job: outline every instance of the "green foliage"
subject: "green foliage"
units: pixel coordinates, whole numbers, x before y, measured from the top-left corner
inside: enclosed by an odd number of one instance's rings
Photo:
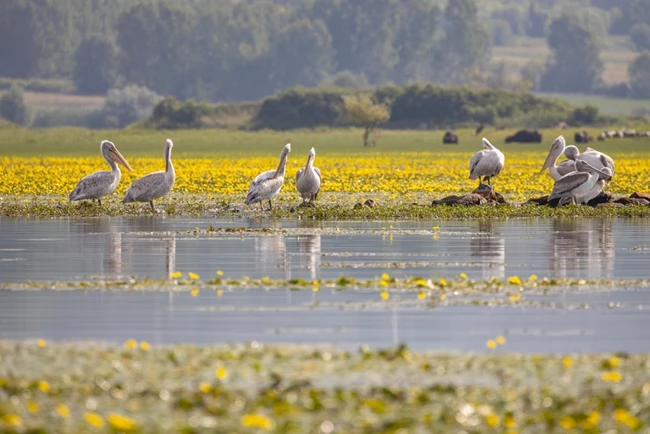
[[[552,57],[547,63],[546,70],[541,79],[540,88],[545,91],[578,92],[589,93],[599,85],[604,67],[600,57],[600,50],[597,45],[593,34],[577,16],[565,14],[554,20],[551,24],[547,41],[553,53]]]
[[[631,88],[632,96],[636,98],[650,98],[650,52],[646,51],[641,54],[630,64],[629,69],[630,84]]]
[[[173,97],[166,97],[154,106],[149,122],[157,129],[176,129],[197,128],[201,127],[201,120],[202,116],[207,115],[210,111],[209,105],[205,103],[199,103],[193,100],[189,100],[184,103],[179,102]]]
[[[97,35],[93,35],[83,40],[77,51],[75,57],[74,81],[79,92],[87,94],[105,94],[109,88],[113,87],[117,82],[117,49],[113,42],[103,36]]]
[[[496,46],[503,46],[511,44],[514,36],[509,23],[504,20],[500,19],[493,19],[491,23],[490,30],[491,35],[492,39],[492,44]]]
[[[147,88],[134,85],[130,85],[120,89],[113,89],[109,90],[104,106],[102,110],[104,117],[106,126],[122,128],[135,122],[148,118],[151,114],[152,109],[156,103],[160,100],[160,96]]]
[[[367,77],[362,73],[358,74],[345,70],[346,71],[341,71],[333,75],[326,77],[321,83],[322,86],[329,87],[356,89],[365,89],[370,87]]]
[[[340,120],[343,113],[343,96],[347,91],[335,88],[327,89],[309,89],[296,87],[264,100],[254,122],[255,127],[260,128],[286,129],[299,128],[308,128],[326,125],[336,125]]]
[[[0,97],[0,117],[13,123],[20,125],[24,125],[27,121],[27,108],[24,101],[22,88],[17,86],[13,86]]]
[[[386,123],[390,118],[390,112],[388,107],[383,104],[374,102],[369,95],[345,95],[343,98],[343,110],[345,121],[351,125],[364,127]]]
[[[650,50],[650,24],[640,23],[631,28],[630,34],[630,38],[638,51]]]
[[[569,125],[581,126],[584,125],[594,125],[598,123],[600,116],[599,109],[592,105],[587,105],[580,108],[576,108],[572,111],[571,116],[568,120]]]
[[[76,92],[76,87],[72,81],[64,79],[41,79],[37,78],[27,79],[15,79],[0,77],[0,89],[8,89],[15,85],[21,87],[26,91],[37,92],[45,92],[66,94],[70,94]]]

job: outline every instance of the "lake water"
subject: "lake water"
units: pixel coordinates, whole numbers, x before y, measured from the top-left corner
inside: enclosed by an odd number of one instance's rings
[[[175,271],[196,272],[203,279],[213,278],[219,269],[228,277],[330,279],[343,275],[366,279],[383,274],[448,278],[463,272],[473,279],[514,276],[569,277],[592,279],[642,279],[650,277],[650,225],[647,219],[516,220],[496,221],[305,222],[234,218],[225,220],[145,217],[139,218],[55,219],[48,220],[0,219],[0,282],[93,280],[130,276],[163,279]],[[454,350],[485,350],[485,341],[501,334],[509,340],[503,350],[533,352],[611,351],[650,352],[650,294],[642,288],[578,293],[572,291],[537,297],[560,308],[522,307],[441,306],[434,309],[401,303],[377,305],[377,291],[354,290],[335,292],[323,288],[320,292],[256,288],[226,292],[220,297],[213,291],[203,291],[194,298],[189,293],[89,291],[0,291],[0,339],[44,338],[49,339],[90,339],[122,342],[128,338],[144,339],[156,344],[187,342],[204,344],[249,341],[296,343],[332,343],[342,346],[388,346],[403,342],[414,348]],[[209,228],[285,228],[286,232],[194,234],[187,231]],[[588,304],[588,309],[573,308]]]

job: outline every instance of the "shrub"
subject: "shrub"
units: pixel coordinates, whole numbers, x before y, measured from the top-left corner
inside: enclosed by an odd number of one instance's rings
[[[600,115],[599,110],[596,106],[587,105],[583,107],[575,108],[572,112],[570,117],[568,120],[569,125],[581,126],[586,125],[594,125],[598,123],[600,119]]]
[[[16,124],[23,125],[27,122],[27,108],[24,101],[23,90],[18,86],[14,85],[0,97],[0,117]]]
[[[158,103],[153,109],[150,122],[156,129],[162,129],[200,128],[201,124],[201,118],[209,113],[211,109],[207,103],[199,103],[190,99],[183,104],[170,95]]]
[[[76,89],[74,84],[71,80],[61,79],[40,79],[36,78],[26,79],[17,79],[0,77],[0,89],[9,89],[15,85],[21,87],[26,91],[35,92],[46,92],[71,94],[75,93]]]
[[[162,97],[145,87],[132,85],[119,89],[112,89],[108,91],[103,111],[106,126],[122,128],[132,123],[146,119],[151,115],[152,108]]]

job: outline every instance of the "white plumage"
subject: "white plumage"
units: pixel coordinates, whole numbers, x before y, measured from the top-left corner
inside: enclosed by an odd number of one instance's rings
[[[305,167],[297,171],[296,176],[296,187],[302,198],[304,204],[307,200],[312,203],[316,199],[321,185],[321,174],[319,169],[313,166],[316,154],[315,149],[312,147],[308,155],[308,159]]]
[[[469,179],[472,180],[479,179],[479,185],[481,185],[481,177],[484,177],[483,181],[487,181],[488,185],[490,185],[490,179],[498,175],[503,170],[505,159],[504,155],[485,138],[482,138],[482,142],[484,149],[474,154],[470,161],[470,172]]]
[[[575,162],[578,160],[583,160],[589,163],[593,167],[599,170],[606,167],[610,169],[612,177],[614,173],[614,162],[610,157],[600,152],[588,147],[583,153],[580,153],[577,147],[572,145],[567,146],[563,136],[559,136],[554,141],[542,168],[542,172],[548,168],[550,176],[556,181],[563,176],[576,170]],[[557,165],[557,159],[563,154],[568,158]]]
[[[123,204],[134,202],[149,202],[151,209],[155,211],[153,201],[163,197],[171,191],[175,181],[175,173],[171,158],[171,151],[173,147],[173,143],[171,139],[167,139],[164,148],[165,170],[151,173],[140,178],[134,181],[128,189],[122,201]]]
[[[69,201],[75,201],[88,199],[97,200],[101,206],[101,198],[110,194],[114,191],[119,183],[121,176],[121,172],[116,163],[123,165],[127,170],[132,171],[132,169],[112,142],[105,140],[100,143],[100,149],[101,153],[110,166],[112,171],[101,171],[95,172],[81,179],[73,190],[69,195]]]
[[[277,169],[264,172],[257,176],[251,183],[249,187],[249,191],[245,200],[245,205],[251,205],[259,202],[261,207],[263,208],[261,201],[265,199],[269,201],[269,210],[273,209],[271,199],[279,193],[283,185],[285,173],[287,158],[291,150],[291,144],[287,142],[280,155],[280,161]]]
[[[564,199],[568,199],[574,203],[579,203],[584,201],[584,197],[593,194],[593,190],[600,179],[608,182],[611,178],[611,169],[607,168],[606,171],[597,169],[583,160],[576,160],[576,171],[570,173],[562,177],[555,182],[552,192],[548,199],[550,201],[557,198]]]

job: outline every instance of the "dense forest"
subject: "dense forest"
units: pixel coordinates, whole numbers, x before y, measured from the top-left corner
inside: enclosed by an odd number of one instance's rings
[[[510,85],[491,61],[490,48],[517,36],[545,37],[553,55],[543,64],[523,65],[521,75],[532,88],[549,91],[594,93],[611,91],[601,81],[603,65],[598,56],[605,36],[625,36],[639,52],[650,48],[650,0],[590,0],[484,1],[480,10],[475,0],[163,0],[4,0],[0,2],[0,78],[53,78],[73,80],[78,93],[104,95],[108,89],[134,85],[146,87],[158,94],[209,101],[257,100],[295,85],[311,86],[324,85],[363,88],[387,83],[432,82],[443,84],[460,83],[506,87]],[[641,65],[630,66],[630,82],[613,91],[648,97],[647,73]]]

